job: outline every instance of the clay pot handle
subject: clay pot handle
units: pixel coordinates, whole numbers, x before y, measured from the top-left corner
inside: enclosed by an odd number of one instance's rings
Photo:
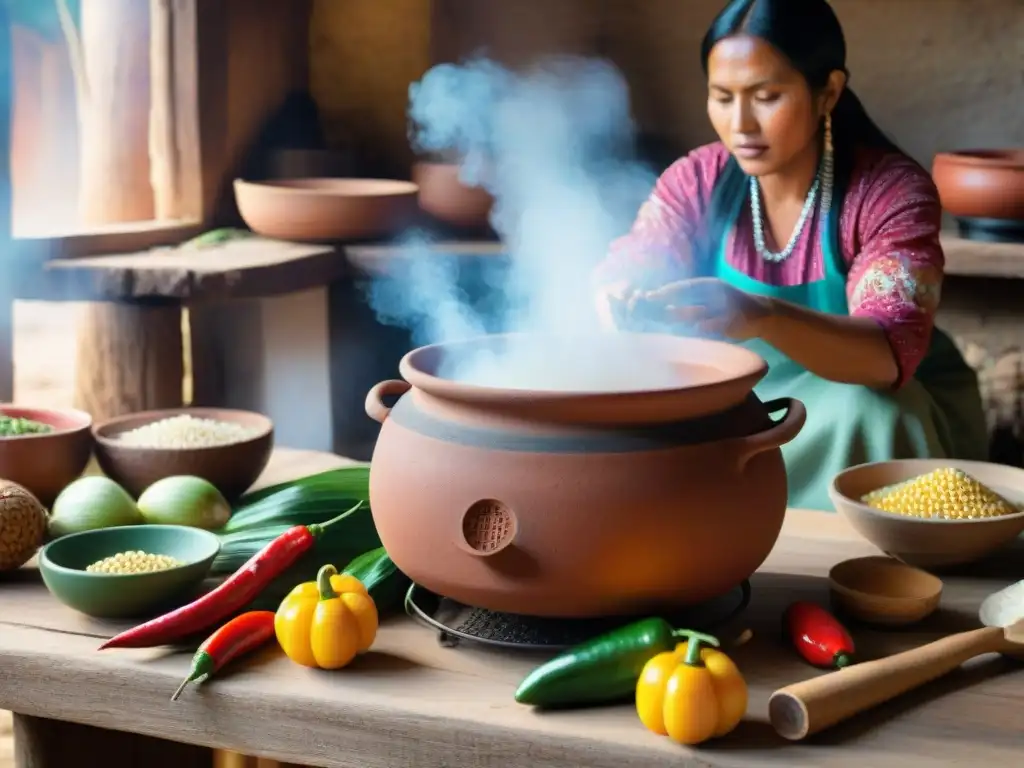
[[[800,740],[933,680],[955,669],[968,660],[985,653],[1004,651],[1010,644],[1001,627],[987,627],[946,637],[932,643],[881,659],[861,663],[777,690],[769,699],[769,720],[778,734],[790,740]]]
[[[777,448],[791,441],[803,427],[806,420],[806,409],[802,402],[793,398],[782,398],[766,402],[765,407],[769,414],[785,409],[785,416],[768,429],[740,439],[739,460],[741,469],[755,456],[765,451]]]
[[[384,404],[383,398],[392,396],[397,397],[404,395],[411,389],[411,385],[403,380],[385,380],[373,386],[367,394],[364,407],[368,416],[382,425],[392,409]]]

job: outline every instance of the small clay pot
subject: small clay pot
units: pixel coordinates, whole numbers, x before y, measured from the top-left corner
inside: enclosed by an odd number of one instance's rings
[[[413,165],[412,178],[419,186],[419,205],[421,209],[437,219],[460,227],[481,228],[488,226],[490,213],[494,202],[493,196],[485,188],[466,185],[460,178],[459,167],[456,163],[434,162],[419,162]]]
[[[750,391],[764,372],[763,360],[739,346],[681,337],[621,334],[626,344],[679,365],[682,375],[676,387],[612,392],[533,390],[492,387],[441,378],[445,357],[495,351],[511,337],[494,336],[413,350],[399,364],[404,380],[382,381],[367,395],[366,412],[383,425],[372,457],[370,505],[380,538],[398,567],[423,588],[472,606],[517,614],[558,617],[596,617],[683,608],[726,593],[749,577],[767,557],[779,536],[787,502],[787,478],[779,447],[796,436],[805,421],[804,405],[790,398],[763,405]],[[546,337],[518,336],[516,344],[533,338],[542,354],[550,350]],[[628,361],[633,377],[640,381],[644,366]],[[400,396],[392,408],[383,400]]]
[[[235,179],[234,188],[239,212],[250,229],[264,237],[302,242],[326,242],[378,238],[397,232],[410,223],[415,214],[418,188],[413,182],[373,179],[308,178],[254,182]]]
[[[968,150],[940,153],[934,157],[932,173],[944,209],[955,218],[994,219],[1024,221],[1024,149],[994,149],[990,150]]]

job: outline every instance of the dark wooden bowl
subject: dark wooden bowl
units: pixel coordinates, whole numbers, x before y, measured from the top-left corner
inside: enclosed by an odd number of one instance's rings
[[[943,208],[954,217],[972,219],[1024,220],[1024,149],[994,149],[990,150],[969,150],[939,153],[934,157],[932,174]]]
[[[154,482],[171,476],[188,475],[198,476],[210,482],[230,501],[236,500],[249,489],[267,466],[273,446],[273,425],[270,419],[260,413],[238,410],[210,408],[179,408],[136,413],[107,420],[93,427],[96,457],[103,472],[121,485],[135,498]],[[255,435],[247,440],[220,446],[189,448],[153,448],[128,445],[117,439],[120,434],[154,422],[182,414],[213,420],[238,423],[255,431]]]
[[[49,507],[66,485],[78,478],[88,464],[93,449],[92,418],[88,413],[72,409],[37,408],[2,404],[0,413],[13,417],[22,417],[54,427],[51,433],[0,438],[0,478],[19,484],[35,495],[44,506]]]

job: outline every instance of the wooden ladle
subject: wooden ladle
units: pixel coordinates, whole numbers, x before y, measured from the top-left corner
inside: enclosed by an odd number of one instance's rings
[[[990,652],[1024,657],[1024,602],[1020,601],[1022,586],[1015,585],[990,597],[982,607],[981,620],[989,626],[949,636],[923,646],[884,658],[861,663],[780,689],[769,699],[769,720],[779,735],[792,740],[800,740],[951,672],[970,659]],[[1000,618],[1013,620],[1005,628]]]

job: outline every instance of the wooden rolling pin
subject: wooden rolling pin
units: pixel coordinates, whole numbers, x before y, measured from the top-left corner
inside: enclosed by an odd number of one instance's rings
[[[769,701],[769,720],[778,734],[790,740],[799,740],[816,733],[944,675],[971,659],[989,653],[1024,654],[1024,618],[1007,627],[988,627],[952,635],[923,646],[881,659],[858,664],[783,688],[773,693]]]

